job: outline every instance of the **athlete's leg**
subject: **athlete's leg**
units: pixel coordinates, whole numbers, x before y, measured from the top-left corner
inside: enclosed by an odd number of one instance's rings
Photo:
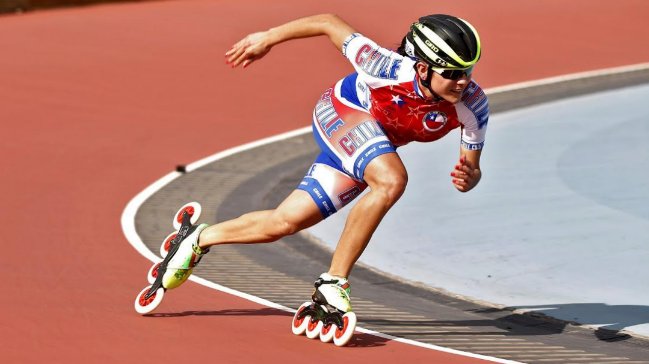
[[[357,203],[351,210],[346,222],[343,232],[335,250],[329,272],[332,276],[348,277],[353,266],[364,250],[377,227],[384,216],[402,195],[407,183],[407,172],[397,153],[387,153],[374,158],[367,166],[364,173],[364,180],[369,185],[370,191],[359,199]]]
[[[323,219],[321,211],[307,192],[300,190],[295,190],[276,208],[272,210],[257,211],[245,214],[237,218],[213,225],[203,230],[199,238],[199,247],[206,248],[213,245],[226,244],[266,243],[275,241],[285,236],[290,235],[316,224]]]

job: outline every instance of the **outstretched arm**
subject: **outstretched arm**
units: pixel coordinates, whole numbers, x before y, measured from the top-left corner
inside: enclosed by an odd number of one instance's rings
[[[469,150],[461,147],[460,154],[460,158],[458,164],[455,165],[453,172],[451,172],[452,182],[458,191],[463,192],[467,192],[475,187],[481,179],[481,172],[479,163],[480,161],[481,150]]]
[[[270,29],[266,31],[252,33],[233,45],[231,49],[225,54],[226,58],[226,63],[234,67],[241,65],[245,68],[255,61],[266,55],[274,45],[293,39],[327,35],[337,49],[341,50],[344,40],[355,31],[352,27],[336,15],[330,14],[322,14],[298,19]]]

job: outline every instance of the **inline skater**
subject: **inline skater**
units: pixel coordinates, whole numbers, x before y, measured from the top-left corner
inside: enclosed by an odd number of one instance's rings
[[[272,242],[318,223],[356,198],[369,186],[369,191],[360,198],[350,212],[331,261],[330,269],[318,278],[309,315],[321,318],[316,330],[320,329],[323,341],[331,339],[327,329],[333,324],[355,326],[355,315],[343,323],[339,316],[351,312],[348,277],[381,220],[404,192],[409,177],[396,149],[412,141],[429,142],[437,140],[456,128],[461,128],[460,157],[451,174],[451,182],[459,192],[466,192],[474,188],[481,179],[480,159],[489,113],[487,98],[482,90],[472,79],[472,72],[481,55],[480,39],[476,30],[466,21],[453,16],[439,14],[426,16],[413,23],[397,51],[387,50],[358,32],[336,15],[324,14],[295,20],[265,31],[250,34],[232,46],[225,55],[228,65],[246,68],[263,57],[277,44],[294,39],[325,35],[350,62],[356,71],[341,79],[323,93],[313,112],[313,135],[322,151],[296,189],[276,209],[247,213],[235,219],[198,229],[181,244],[191,244],[194,249],[184,249],[194,255],[218,244],[243,244]],[[294,332],[301,333],[303,325],[296,313]],[[342,333],[349,336],[334,342],[344,345],[352,333]],[[338,320],[329,318],[326,313],[338,312]],[[310,308],[306,303],[297,313]]]

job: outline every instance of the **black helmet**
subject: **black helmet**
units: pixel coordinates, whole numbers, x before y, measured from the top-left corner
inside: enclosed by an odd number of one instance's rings
[[[481,45],[479,36],[475,28],[465,20],[450,15],[436,14],[420,18],[418,22],[412,24],[409,32],[406,36],[405,49],[406,54],[427,63],[433,68],[448,69],[467,69],[477,63],[481,55]]]

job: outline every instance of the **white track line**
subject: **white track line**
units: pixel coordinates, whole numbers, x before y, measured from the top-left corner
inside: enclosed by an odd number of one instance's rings
[[[160,258],[146,247],[135,229],[135,216],[140,206],[151,196],[168,184],[183,174],[178,172],[171,172],[150,185],[134,197],[126,206],[121,217],[122,230],[130,244],[142,255],[153,262],[157,262]],[[577,73],[498,87],[484,90],[488,94],[492,94],[543,85],[547,85],[567,81],[590,77],[616,74],[640,70],[649,69],[649,63],[613,68],[596,71]],[[213,162],[241,152],[249,150],[272,143],[309,133],[312,127],[306,127],[249,143],[220,152],[192,163],[186,166],[186,172],[190,172]],[[457,350],[396,337],[382,333],[357,327],[356,331],[377,336],[382,338],[416,346],[468,357],[486,360],[498,363],[521,364],[520,362],[513,361]],[[269,307],[292,313],[296,312],[295,310],[255,296],[232,289],[193,275],[189,279],[204,286],[245,299]]]
[[[593,77],[618,74],[649,69],[649,63],[641,63],[639,64],[610,68],[600,70],[583,72],[563,75],[547,78],[537,80],[529,81],[491,88],[485,90],[485,93],[491,94],[539,86],[559,83],[574,80]]]

